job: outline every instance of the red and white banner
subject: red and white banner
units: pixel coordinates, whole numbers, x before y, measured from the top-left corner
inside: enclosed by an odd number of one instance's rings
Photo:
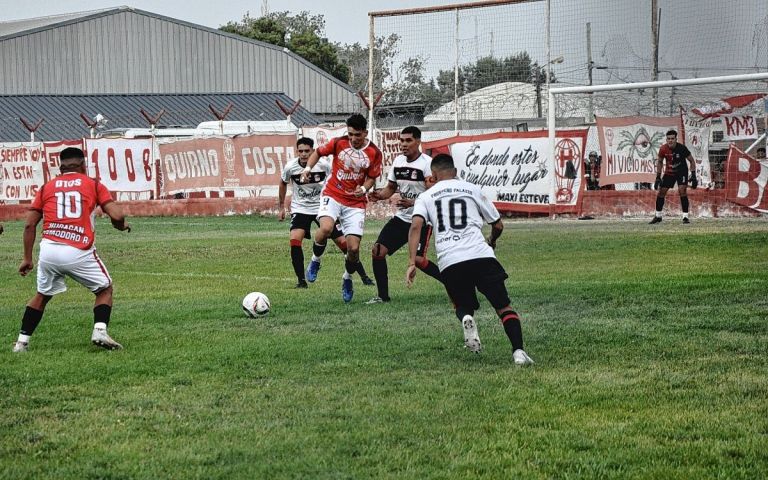
[[[88,159],[88,166],[89,176],[96,178],[111,192],[150,192],[155,190],[155,184],[154,169],[152,157],[152,139],[93,139],[89,138],[85,140]]]
[[[666,139],[666,132],[671,129],[681,132],[681,120],[679,116],[671,117],[653,117],[638,116],[634,117],[620,117],[610,118],[596,117],[602,159],[600,177],[600,186],[619,183],[653,183],[655,179],[655,164],[659,149]]]
[[[291,133],[286,134],[238,136],[233,138],[216,137],[187,139],[158,145],[161,169],[165,194],[214,189],[227,189],[248,188],[256,186],[275,186],[279,184],[281,171],[286,163],[295,157],[296,134]]]
[[[755,117],[748,115],[725,115],[720,118],[722,118],[724,129],[724,135],[723,139],[726,141],[734,141],[741,140],[756,139],[758,135],[757,125]]]
[[[768,213],[768,164],[767,160],[759,161],[745,153],[731,144],[726,165],[726,199],[732,202],[755,210],[764,213]]]
[[[302,135],[311,139],[315,142],[314,147],[316,149],[326,144],[330,139],[343,136],[347,134],[347,126],[330,127],[317,126],[313,127],[302,127]]]
[[[401,130],[376,130],[373,141],[382,152],[383,158],[382,173],[377,182],[377,187],[382,187],[386,185],[389,171],[396,157],[401,154],[400,147],[400,134]]]
[[[45,155],[44,173],[45,177],[44,181],[46,182],[54,178],[60,174],[60,165],[59,154],[65,149],[71,147],[83,149],[83,142],[81,138],[77,140],[65,140],[57,142],[43,142]]]
[[[731,114],[735,109],[745,107],[758,100],[766,96],[765,92],[758,94],[749,94],[725,98],[715,103],[701,107],[692,109],[692,112],[704,118],[710,118],[717,117],[724,114]]]
[[[43,166],[44,155],[43,144],[39,142],[27,142],[23,143],[0,143],[0,201],[21,201],[33,199],[44,180]]]
[[[683,115],[683,120],[685,136],[684,143],[691,153],[696,163],[696,172],[699,183],[702,187],[712,187],[711,166],[709,158],[709,150],[711,127],[711,119],[700,120],[688,115]]]
[[[456,137],[423,144],[423,149],[434,155],[448,150],[452,156],[460,178],[474,184],[481,186],[484,194],[505,211],[534,212],[548,213],[552,203],[557,212],[577,211],[583,189],[583,167],[587,134],[585,130],[557,131],[555,153],[551,152],[547,131],[540,131],[513,133],[502,133],[465,137]],[[555,191],[555,199],[551,201],[553,186]],[[554,171],[551,163],[554,156]]]

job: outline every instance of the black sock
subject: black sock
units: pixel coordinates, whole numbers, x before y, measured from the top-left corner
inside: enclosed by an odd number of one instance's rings
[[[513,311],[507,311],[499,315],[505,331],[512,345],[513,351],[519,349],[523,349],[523,341],[521,325],[519,317],[517,313]]]
[[[388,285],[388,267],[386,257],[374,257],[372,260],[372,266],[373,270],[379,297],[384,300],[389,300]]]
[[[294,271],[297,277],[300,282],[305,280],[304,267],[304,255],[301,246],[291,245],[291,260]]]
[[[111,314],[112,306],[104,304],[100,304],[95,306],[93,310],[94,314],[94,323],[104,323],[105,325],[109,324]]]
[[[319,244],[315,242],[313,244],[313,254],[318,258],[322,256],[325,250],[327,243],[327,242],[322,243],[324,244]]]
[[[462,322],[464,317],[464,316],[468,315],[472,316],[474,312],[474,311],[470,310],[466,310],[460,307],[456,307],[455,313],[460,322]]]
[[[24,335],[32,335],[40,322],[42,318],[43,314],[43,310],[37,310],[27,306],[24,313],[22,320],[20,333]]]
[[[355,262],[353,262],[349,261],[351,260],[345,259],[345,269],[346,271],[350,276],[356,272],[358,267],[356,266],[360,263],[359,261]]]
[[[657,196],[656,201],[656,210],[657,212],[661,212],[663,210],[664,202],[665,204],[665,199],[666,198]]]
[[[683,196],[679,198],[681,203],[683,213],[688,213],[689,209],[689,200],[687,196]]]
[[[356,265],[357,265],[357,272],[361,278],[361,279],[366,278],[368,277],[362,262],[358,261]]]
[[[426,274],[434,278],[442,283],[442,278],[438,267],[433,261],[428,261],[427,265],[424,268],[420,267],[418,268]]]

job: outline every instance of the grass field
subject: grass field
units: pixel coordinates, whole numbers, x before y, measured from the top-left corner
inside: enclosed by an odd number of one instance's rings
[[[509,221],[496,253],[511,276],[507,283],[515,307],[522,315],[526,349],[537,365],[524,369],[513,366],[509,344],[490,306],[484,300],[477,316],[484,352],[475,356],[463,348],[461,329],[443,292],[433,280],[420,274],[413,290],[404,287],[405,251],[390,257],[391,304],[364,305],[376,290],[357,281],[354,301],[345,307],[340,299],[341,254],[330,246],[317,282],[307,290],[294,291],[286,224],[267,217],[136,218],[130,235],[117,232],[100,219],[96,244],[116,283],[111,333],[126,349],[110,353],[90,346],[92,295],[77,285],[51,302],[26,354],[11,354],[25,301],[35,292],[34,278],[20,278],[15,272],[21,257],[21,222],[9,222],[0,240],[0,341],[0,479],[267,478],[354,479],[374,478],[441,479],[564,478],[755,479],[768,477],[768,224],[766,220],[697,220],[685,227],[675,218],[650,228],[644,221]],[[253,289],[268,293],[274,310],[267,318],[249,320],[240,309],[240,298]],[[362,256],[371,275],[369,248],[383,222],[368,221]]]

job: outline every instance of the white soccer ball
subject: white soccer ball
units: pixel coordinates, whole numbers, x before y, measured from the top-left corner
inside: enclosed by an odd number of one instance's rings
[[[251,292],[245,296],[242,302],[242,308],[249,317],[253,318],[265,316],[271,311],[271,303],[267,296],[260,292]]]

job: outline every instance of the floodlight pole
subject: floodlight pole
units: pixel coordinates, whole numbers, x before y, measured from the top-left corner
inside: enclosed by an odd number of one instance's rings
[[[368,89],[369,98],[368,102],[364,102],[368,108],[368,117],[369,135],[373,134],[375,127],[374,109],[375,105],[374,96],[374,63],[375,29],[374,16],[369,14],[369,66]]]

